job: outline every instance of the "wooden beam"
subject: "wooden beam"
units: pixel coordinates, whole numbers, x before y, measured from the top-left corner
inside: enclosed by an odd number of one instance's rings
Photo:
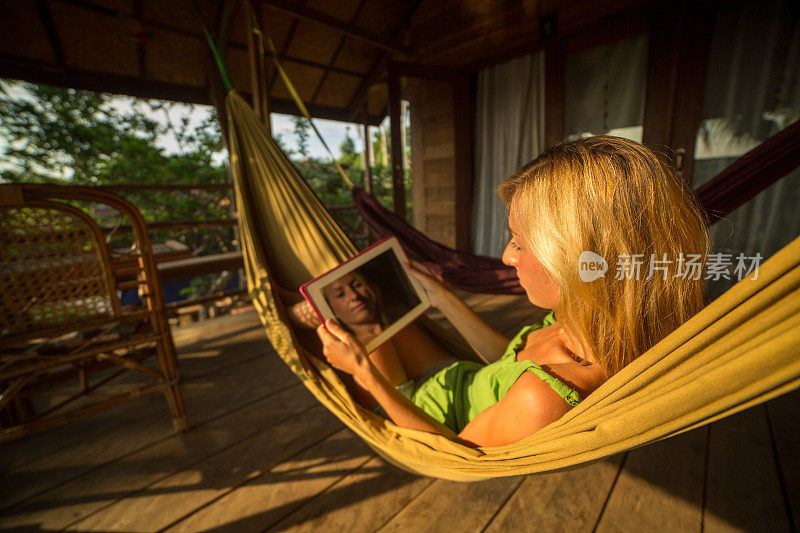
[[[369,125],[365,123],[363,126],[363,132],[365,141],[364,146],[364,164],[365,168],[364,181],[364,190],[370,194],[372,191],[372,164],[373,166],[372,155],[371,140],[369,134]]]
[[[454,89],[453,97],[454,107],[455,153],[455,239],[456,249],[470,253],[472,249],[471,233],[473,190],[473,151],[472,147],[473,131],[473,76],[465,72],[459,75],[453,83]]]
[[[676,104],[679,63],[681,46],[680,31],[684,22],[685,11],[683,5],[677,6],[673,3],[663,2],[654,8],[650,32],[643,126],[643,143],[659,151],[671,144]]]
[[[696,3],[689,0],[684,0],[686,12],[680,40],[681,46],[677,84],[675,114],[671,145],[682,153],[682,163],[679,174],[691,185],[694,160],[694,153],[697,134],[702,118],[705,89],[712,34],[717,8],[717,2],[712,0]]]
[[[137,60],[139,72],[139,77],[142,79],[146,79],[146,51],[145,42],[146,36],[140,35],[137,41]],[[143,0],[135,0],[134,7],[134,13],[137,23],[143,16]]]
[[[205,38],[202,32],[175,27],[128,13],[123,10],[110,9],[81,0],[49,0],[53,2],[58,2],[68,4],[95,13],[110,17],[127,16],[134,18],[145,28],[158,30],[169,34],[197,39],[205,43]],[[285,49],[279,53],[279,58],[286,61],[290,61],[321,69],[329,68],[326,64],[286,54]],[[330,66],[332,71],[354,76],[363,77],[367,73],[346,68]],[[227,47],[232,50],[247,51],[247,46],[228,42]],[[296,25],[297,18],[293,21]]]
[[[160,281],[170,281],[184,279],[212,273],[216,273],[228,270],[235,270],[243,268],[243,257],[241,252],[231,252],[220,254],[168,261],[160,263],[157,266]]]
[[[347,106],[348,121],[353,121],[362,108],[366,109],[366,106],[362,106],[362,102],[365,98],[370,87],[376,82],[380,75],[386,68],[389,57],[387,53],[383,51],[373,63],[364,79],[355,92]],[[416,0],[410,6],[403,19],[394,34],[394,38],[399,38],[402,32],[407,26],[420,4],[422,0]]]
[[[397,53],[404,54],[410,54],[410,48],[392,39],[388,39],[380,35],[344,22],[327,14],[287,0],[259,0],[264,4],[272,8],[295,17],[321,24],[327,26],[373,46]]]
[[[281,48],[278,52],[278,60],[281,61],[287,57],[287,52],[296,31],[297,26],[299,23],[299,19],[295,18],[292,21],[286,38]],[[277,70],[273,65],[271,76],[272,80],[268,89],[268,96],[272,94],[275,85],[280,77],[277,74]],[[304,5],[307,0],[301,0]]]
[[[565,43],[560,40],[555,40],[546,48],[545,55],[545,149],[552,146],[563,140],[564,136],[565,108],[565,72],[566,50]]]
[[[178,184],[141,184],[125,183],[127,184],[105,185],[101,185],[93,188],[109,192],[130,192],[153,191],[182,191],[187,192],[195,190],[217,191],[224,190],[231,190],[234,186],[229,183],[218,183],[214,184],[210,183]]]
[[[337,47],[328,64],[310,100],[315,101],[327,78],[332,66],[338,57],[342,49],[347,38],[344,34],[339,40]],[[353,15],[349,21],[350,25],[354,23],[364,7],[366,0],[360,0],[360,1]]]
[[[435,80],[448,81],[453,81],[457,80],[463,75],[465,71],[452,68],[434,65],[429,65],[418,63],[398,61],[393,61],[393,66],[401,77],[410,77]]]
[[[233,24],[233,20],[238,4],[238,0],[225,0],[221,7],[221,13],[219,17],[220,23],[217,29],[216,34],[217,45],[223,58],[225,57],[229,44]]]
[[[122,76],[77,70],[66,72],[56,69],[50,65],[37,65],[20,58],[11,58],[0,54],[0,77],[23,80],[33,83],[39,83],[93,91],[127,95],[145,98],[151,98],[209,105],[210,101],[203,87],[195,87],[151,80],[142,80],[137,77]]]
[[[406,220],[404,165],[404,160],[402,152],[402,145],[400,121],[400,77],[393,67],[392,63],[389,63],[388,72],[388,89],[391,143],[392,186],[393,192],[393,210],[401,219]]]
[[[56,59],[56,63],[59,68],[66,70],[67,67],[60,41],[56,30],[48,4],[46,0],[36,0],[37,7],[41,21],[46,30],[49,43]]]
[[[260,25],[256,14],[250,0],[245,0],[245,6],[249,29],[247,37],[252,97],[252,106],[259,118],[266,127],[270,130],[269,109],[264,44],[262,39],[252,30],[259,29]]]
[[[72,70],[66,73],[50,65],[26,66],[19,64],[26,60],[19,58],[13,58],[0,54],[0,77],[63,87],[131,96],[141,98],[149,98],[204,105],[213,105],[207,90],[203,87],[195,87],[152,80],[143,80],[137,77],[112,75],[93,72]],[[344,108],[315,104],[307,104],[307,108],[313,117],[346,122],[351,121],[348,113]],[[270,102],[272,112],[294,115],[299,113],[292,99],[272,98]],[[371,115],[364,120],[370,125],[375,126],[383,119],[383,115]],[[242,97],[247,98],[251,96],[249,91],[239,91]]]

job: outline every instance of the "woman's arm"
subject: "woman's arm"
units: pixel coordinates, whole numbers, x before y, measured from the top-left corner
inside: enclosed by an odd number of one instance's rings
[[[422,265],[411,261],[407,269],[422,285],[429,297],[433,306],[439,309],[448,320],[467,341],[480,357],[488,363],[497,360],[504,351],[509,343],[510,339],[489,325],[462,300],[449,290]]]
[[[469,422],[459,435],[459,439],[467,445],[487,447],[514,443],[532,434],[560,418],[572,407],[544,382],[532,373],[527,371],[522,374],[498,403],[485,410]]]
[[[476,416],[458,436],[449,429],[426,414],[388,382],[370,361],[363,347],[354,336],[345,331],[333,321],[329,320],[317,330],[323,345],[323,353],[331,365],[349,374],[376,399],[393,421],[399,426],[439,434],[473,447],[482,446],[498,446],[516,442],[563,416],[572,407],[559,396],[545,383],[530,372],[524,372],[499,402]]]
[[[344,330],[333,320],[327,320],[325,324],[318,326],[317,331],[323,345],[323,353],[327,360],[333,367],[352,375],[357,384],[370,393],[394,422],[399,426],[443,435],[454,440],[455,434],[444,425],[436,421],[416,406],[393,386],[375,366],[367,355],[363,345],[352,335]]]

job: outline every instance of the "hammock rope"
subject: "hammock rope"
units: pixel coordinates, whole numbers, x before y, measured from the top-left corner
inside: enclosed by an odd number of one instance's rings
[[[465,447],[443,436],[402,428],[361,408],[352,399],[334,371],[302,344],[303,332],[291,329],[282,304],[273,293],[273,283],[292,290],[357,252],[298,173],[251,108],[234,90],[226,98],[231,163],[248,288],[273,348],[316,398],[387,461],[418,474],[466,481],[547,471],[575,466],[681,433],[800,387],[800,237],[785,247],[760,267],[757,280],[744,279],[609,380],[559,420],[518,443],[495,448],[477,449]]]

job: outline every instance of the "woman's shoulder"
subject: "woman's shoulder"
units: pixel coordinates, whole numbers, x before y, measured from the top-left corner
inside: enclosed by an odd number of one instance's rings
[[[558,419],[573,407],[549,385],[531,372],[524,372],[517,380],[498,404],[506,416],[511,418],[510,423],[521,424],[532,433]]]

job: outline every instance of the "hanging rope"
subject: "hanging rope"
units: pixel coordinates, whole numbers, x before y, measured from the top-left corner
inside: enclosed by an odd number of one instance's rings
[[[205,24],[202,12],[196,0],[192,0],[192,4],[199,18],[202,29],[210,48],[221,77],[226,92],[230,92],[233,88],[231,83],[222,57],[215,41]]]
[[[353,189],[355,185],[338,162],[321,134],[314,123],[302,99],[279,61],[277,51],[271,39],[267,37],[266,42],[272,60],[279,74],[291,96],[301,113],[307,120],[320,141],[328,153],[335,168],[349,188]],[[264,37],[261,31],[257,28],[252,28],[252,31],[257,34],[260,42],[264,43]]]

